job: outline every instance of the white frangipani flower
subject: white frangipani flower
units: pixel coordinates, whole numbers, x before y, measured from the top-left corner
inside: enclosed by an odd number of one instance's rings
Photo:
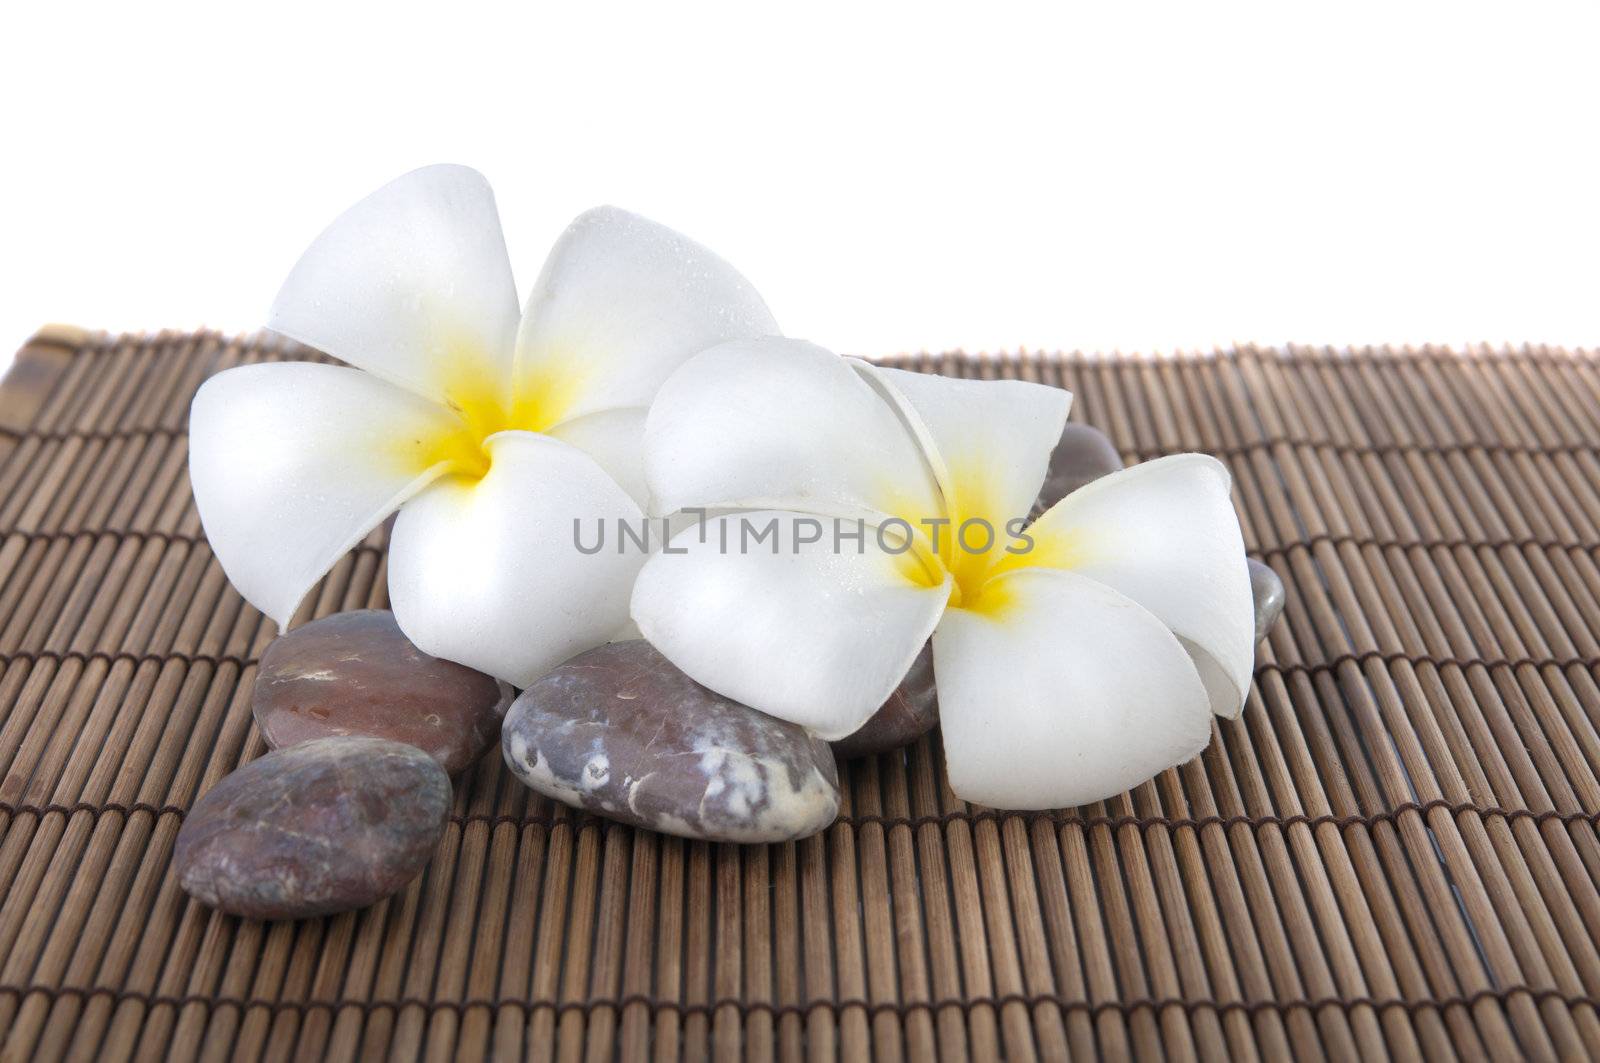
[[[1005,808],[1062,808],[1114,795],[1198,754],[1209,740],[1211,715],[1237,716],[1248,691],[1253,655],[1253,614],[1244,549],[1226,470],[1215,459],[1195,453],[1164,458],[1105,476],[1061,500],[1018,537],[1068,415],[1068,392],[1027,382],[957,380],[873,367],[800,341],[772,338],[727,343],[692,358],[666,382],[652,407],[645,431],[646,472],[658,509],[742,509],[675,536],[672,550],[648,560],[635,586],[631,613],[645,637],[694,679],[721,693],[835,739],[855,731],[888,696],[931,635],[949,783],[964,799]],[[753,541],[767,526],[776,517],[777,537]],[[823,519],[821,538],[799,515]],[[969,523],[965,547],[954,533]],[[868,529],[857,544],[856,519]]]
[[[676,232],[620,210],[603,207],[581,215],[557,241],[521,314],[493,195],[482,175],[461,166],[432,166],[401,177],[352,207],[324,231],[296,265],[272,308],[269,327],[349,364],[271,363],[229,369],[204,383],[191,407],[190,476],[207,537],[235,588],[283,627],[307,591],[346,552],[398,508],[388,559],[390,597],[400,627],[422,649],[522,686],[572,654],[603,642],[626,624],[629,589],[642,559],[638,552],[583,554],[574,545],[574,520],[639,520],[646,501],[640,451],[645,410],[662,381],[690,355],[725,341],[778,332],[761,298],[730,265]]]

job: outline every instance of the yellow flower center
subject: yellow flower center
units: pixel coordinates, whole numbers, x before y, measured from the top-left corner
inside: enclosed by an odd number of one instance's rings
[[[998,617],[1013,599],[1003,575],[1027,567],[1073,568],[1085,550],[1080,536],[1047,521],[1022,527],[1017,521],[1019,514],[1002,514],[989,480],[974,470],[951,467],[952,483],[943,513],[931,517],[910,513],[903,504],[890,511],[916,529],[910,548],[897,557],[901,573],[911,582],[922,587],[940,587],[948,573],[952,583],[948,605]]]
[[[918,534],[913,549],[901,556],[911,559],[909,563],[902,562],[902,570],[912,582],[921,586],[938,587],[949,574],[951,582],[949,606],[988,613],[996,612],[1005,605],[1006,597],[994,579],[1010,555],[1005,552],[1008,543],[1019,549],[1017,541],[1006,536],[1004,526],[995,527],[992,543],[987,527],[975,522],[968,525],[964,537],[960,532],[960,525],[940,525],[926,536]],[[936,536],[939,550],[933,549]]]
[[[454,340],[445,343],[438,364],[438,380],[446,404],[455,416],[429,437],[418,441],[418,459],[425,469],[440,463],[449,464],[451,474],[480,480],[487,473],[492,462],[484,441],[498,432],[510,430],[546,432],[563,421],[576,403],[582,382],[581,375],[568,366],[538,365],[526,370],[515,383],[506,381],[496,361],[470,342]]]

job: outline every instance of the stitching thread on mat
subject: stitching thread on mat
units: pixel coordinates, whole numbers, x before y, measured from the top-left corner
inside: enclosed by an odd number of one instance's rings
[[[1311,548],[1321,544],[1403,549],[1510,548],[1600,552],[1600,542],[1582,543],[1530,536],[1511,538],[1402,539],[1349,534],[1319,533],[1303,538],[1250,547],[1246,553],[1259,556],[1280,555],[1298,547]],[[149,529],[114,528],[64,528],[52,530],[11,530],[0,532],[0,539],[16,537],[28,543],[56,541],[81,537],[108,537],[118,541],[137,540],[155,541],[210,548],[204,535]],[[384,546],[362,543],[352,548],[351,552],[383,552]]]
[[[1199,447],[1203,452],[1218,456],[1244,456],[1282,446],[1301,447],[1343,454],[1445,454],[1476,451],[1495,454],[1541,456],[1572,455],[1600,455],[1600,445],[1590,442],[1572,442],[1545,444],[1527,444],[1493,440],[1462,440],[1443,442],[1359,442],[1344,440],[1303,438],[1291,436],[1274,436],[1240,442]],[[101,442],[148,438],[181,439],[188,435],[188,430],[151,426],[147,427],[100,429],[75,428],[65,429],[26,429],[16,435],[17,439],[30,439],[45,443],[70,441]],[[1170,446],[1150,448],[1135,447],[1123,448],[1135,454],[1164,455],[1185,452],[1186,444],[1176,443]]]
[[[886,828],[934,826],[1015,820],[1027,824],[1043,822],[1055,827],[1104,828],[1149,828],[1188,829],[1278,826],[1282,829],[1302,824],[1313,829],[1329,825],[1337,827],[1368,826],[1394,821],[1406,814],[1426,815],[1443,810],[1453,817],[1464,814],[1511,820],[1527,819],[1538,825],[1547,822],[1600,824],[1600,812],[1515,809],[1436,799],[1425,802],[1408,802],[1374,813],[1204,816],[1200,817],[1170,817],[1132,815],[1073,817],[1054,812],[1013,812],[986,809],[957,811],[908,817],[867,813],[837,816],[828,829],[839,826],[858,828],[872,825]],[[189,809],[175,805],[157,805],[145,802],[55,803],[39,804],[0,802],[0,814],[73,815],[84,811],[96,817],[106,813],[187,816]],[[449,820],[456,825],[575,827],[598,826],[604,828],[629,826],[594,814],[571,812],[564,816],[472,813],[450,815]]]
[[[1209,826],[1258,828],[1265,826],[1289,827],[1302,824],[1314,829],[1328,824],[1342,829],[1351,826],[1369,826],[1393,821],[1410,812],[1425,815],[1442,809],[1453,816],[1467,813],[1507,819],[1530,819],[1537,823],[1547,821],[1600,823],[1600,812],[1560,812],[1553,810],[1512,809],[1436,799],[1425,802],[1408,802],[1375,813],[1266,815],[1254,817],[1241,814],[1228,816],[1174,817],[1123,815],[1113,816],[1065,817],[1047,812],[1009,812],[997,810],[958,811],[911,817],[864,814],[838,817],[834,823],[859,827],[874,824],[886,827],[940,825],[956,822],[972,823],[1016,819],[1025,823],[1044,822],[1053,826],[1106,827],[1113,829],[1162,827],[1202,829]]]
[[[141,540],[210,548],[209,542],[204,535],[149,529],[102,528],[77,528],[73,529],[39,530],[27,531],[15,530],[0,532],[0,538],[18,537],[28,543],[76,539],[81,537],[96,538],[110,538],[119,542]],[[349,553],[383,552],[384,547],[374,544],[360,543],[350,549]]]
[[[1280,446],[1298,447],[1344,455],[1420,454],[1425,455],[1442,455],[1480,451],[1485,453],[1518,456],[1548,457],[1562,455],[1600,455],[1600,444],[1576,442],[1553,444],[1520,444],[1496,440],[1482,441],[1360,443],[1352,441],[1307,439],[1284,436],[1264,438],[1237,443],[1202,447],[1202,452],[1221,457],[1246,456]],[[1177,452],[1170,450],[1143,450],[1135,448],[1136,453],[1164,454]]]
[[[1517,658],[1462,658],[1403,652],[1366,651],[1359,653],[1344,653],[1326,661],[1310,663],[1257,662],[1256,673],[1275,672],[1282,675],[1303,674],[1312,675],[1337,670],[1349,663],[1362,664],[1378,661],[1387,667],[1399,663],[1418,665],[1430,665],[1437,668],[1449,665],[1462,669],[1475,665],[1487,668],[1532,666],[1536,668],[1555,667],[1563,669],[1574,666],[1590,669],[1600,667],[1600,657],[1558,658],[1521,657]]]
[[[1323,662],[1301,663],[1259,662],[1256,666],[1257,674],[1272,672],[1282,675],[1304,674],[1311,675],[1337,670],[1349,663],[1361,664],[1376,661],[1388,666],[1399,663],[1439,667],[1450,665],[1464,669],[1475,664],[1488,668],[1525,666],[1566,668],[1576,666],[1588,669],[1600,668],[1600,657],[1558,658],[1462,658],[1397,652],[1367,651],[1360,653],[1345,653]],[[241,668],[259,663],[260,658],[228,654],[187,653],[180,651],[149,653],[67,650],[20,650],[0,653],[0,667],[21,662],[53,661],[60,664],[73,659],[82,663],[101,661],[111,664],[124,661],[138,665],[146,663],[163,664],[176,661],[187,664],[234,665]]]
[[[69,650],[65,651],[40,650],[28,651],[0,652],[0,667],[21,662],[33,664],[42,661],[52,661],[59,664],[74,660],[84,664],[99,661],[109,664],[128,662],[136,666],[148,663],[162,664],[178,662],[190,665],[205,664],[217,667],[227,663],[242,668],[259,663],[260,658],[226,654],[220,655],[174,651],[163,653],[147,653]]]
[[[1535,362],[1541,365],[1573,365],[1580,368],[1595,364],[1595,352],[1586,347],[1543,347],[1537,351],[1524,346],[1514,350],[1504,346],[1495,347],[1485,343],[1474,343],[1460,349],[1436,344],[1397,351],[1391,346],[1334,347],[1291,344],[1287,347],[1265,347],[1259,346],[1229,347],[1238,357],[1275,362],[1369,363],[1382,369],[1411,362],[1435,362],[1452,367],[1464,365],[1492,365],[1497,362]]]
[[[870,358],[877,363],[935,364],[953,362],[964,365],[1041,363],[1090,364],[1125,362],[1144,366],[1226,359],[1390,365],[1421,360],[1454,366],[1518,362],[1586,367],[1600,361],[1600,352],[1590,348],[1523,344],[1515,347],[1481,341],[1459,348],[1441,344],[1397,348],[1392,345],[1335,346],[1292,343],[1286,345],[1256,344],[1207,348],[1179,348],[1174,356],[1084,352],[1080,350],[900,351]],[[183,343],[212,343],[242,359],[313,361],[324,364],[343,364],[329,355],[295,341],[264,331],[232,333],[211,329],[88,334],[81,345],[65,347],[77,354],[106,357],[133,357],[138,355],[187,356]]]
[[[1557,549],[1571,551],[1600,552],[1600,542],[1582,543],[1528,536],[1512,538],[1474,539],[1463,538],[1430,540],[1422,539],[1402,539],[1348,534],[1318,533],[1305,538],[1253,547],[1246,552],[1263,556],[1283,554],[1297,547],[1311,548],[1321,544],[1404,549],[1419,548],[1426,549],[1487,548],[1492,549],[1515,548]]]
[[[710,1015],[729,1007],[744,1015],[763,1013],[776,1018],[807,1015],[819,1009],[835,1012],[862,1010],[873,1016],[957,1009],[1054,1006],[1069,1012],[1083,1012],[1095,1017],[1108,1012],[1127,1014],[1142,1010],[1163,1011],[1178,1007],[1187,1015],[1198,1013],[1319,1011],[1327,1008],[1388,1010],[1400,1007],[1409,1014],[1459,1007],[1470,1008],[1484,1001],[1505,1001],[1524,994],[1539,1003],[1555,1001],[1568,1008],[1600,1006],[1598,998],[1518,985],[1435,999],[1374,998],[1368,996],[1286,1000],[1224,1001],[1171,998],[1146,998],[1095,1002],[1069,999],[1056,994],[1002,994],[924,1001],[869,1001],[859,998],[787,1004],[726,998],[704,1003],[690,1003],[634,993],[615,998],[560,1001],[537,1001],[511,997],[432,1000],[417,997],[339,1001],[317,1000],[299,1001],[188,994],[177,996],[108,987],[2,986],[0,993],[20,998],[39,993],[51,999],[108,997],[114,1004],[132,1000],[148,1007],[229,1007],[305,1014],[356,1009],[366,1014],[376,1011],[419,1008],[429,1012],[514,1007],[527,1013],[550,1009],[559,1015],[575,1011],[586,1015],[601,1008],[622,1010],[641,1005],[652,1011],[672,1011],[681,1016]]]
[[[31,439],[43,443],[74,441],[93,442],[109,442],[128,440],[160,438],[170,440],[182,439],[188,435],[187,429],[176,429],[163,426],[146,426],[109,429],[90,429],[82,428],[60,429],[44,429],[30,428],[14,434],[17,439]]]

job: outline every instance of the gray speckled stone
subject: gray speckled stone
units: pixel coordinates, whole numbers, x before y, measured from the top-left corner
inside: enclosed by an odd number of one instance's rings
[[[364,736],[322,738],[270,753],[230,774],[199,799],[186,817],[175,843],[173,867],[184,890],[203,903],[235,915],[264,919],[317,916],[364,907],[404,887],[423,869],[443,833],[451,798],[449,779],[434,758],[413,746]]]
[[[759,713],[696,684],[645,641],[611,643],[579,655],[538,680],[513,703],[502,728],[502,749],[509,768],[532,789],[563,802],[638,826],[698,839],[752,843],[785,841],[815,833],[834,819],[840,798],[834,760],[827,744],[795,725]]]
[[[931,730],[939,721],[931,645],[925,645],[900,684],[875,714],[859,730],[830,744],[837,759],[849,759],[883,752],[904,746]]]
[[[1255,637],[1258,642],[1265,638],[1271,628],[1281,615],[1285,604],[1286,592],[1280,577],[1270,567],[1252,558],[1248,562],[1255,615]]]
[[[1120,455],[1105,433],[1087,424],[1068,422],[1058,443],[1051,455],[1047,473],[1035,506],[1036,512],[1041,512],[1080,487],[1106,474],[1120,470],[1124,466]]]
[[[312,739],[342,735],[365,735],[403,742],[428,752],[453,776],[476,762],[498,740],[501,717],[511,700],[511,687],[463,665],[426,655],[404,636],[390,610],[358,610],[326,616],[280,636],[265,649],[253,695],[253,712],[266,744],[276,749]]]

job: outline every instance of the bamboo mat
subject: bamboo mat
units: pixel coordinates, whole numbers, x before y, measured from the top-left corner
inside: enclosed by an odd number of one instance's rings
[[[297,923],[246,923],[187,901],[168,871],[174,837],[193,799],[263,747],[248,710],[255,663],[274,631],[230,590],[200,533],[184,471],[186,405],[203,377],[228,365],[307,353],[208,333],[110,337],[49,328],[22,351],[0,392],[0,1020],[5,1058],[518,1058],[1042,1059],[1099,1057],[1261,1059],[1600,1057],[1600,686],[1600,358],[1567,352],[1234,350],[1170,359],[1046,357],[903,359],[897,364],[961,375],[1025,375],[1074,390],[1074,417],[1106,428],[1130,461],[1193,448],[1219,454],[1232,469],[1248,547],[1284,575],[1289,608],[1262,654],[1246,713],[1220,725],[1206,756],[1112,801],[1051,815],[1004,815],[965,806],[945,790],[937,740],[840,768],[846,797],[838,823],[814,838],[769,848],[692,843],[605,823],[532,796],[491,756],[458,785],[452,822],[426,875],[401,895],[360,913]],[[304,615],[385,604],[385,565],[378,536],[336,566]]]

